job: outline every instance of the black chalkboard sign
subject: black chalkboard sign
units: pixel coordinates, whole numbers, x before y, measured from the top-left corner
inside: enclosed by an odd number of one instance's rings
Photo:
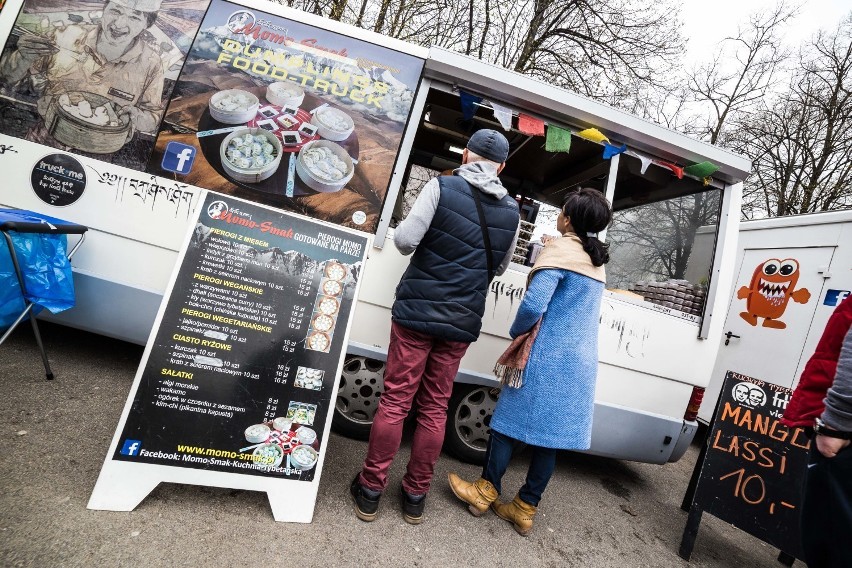
[[[331,418],[362,270],[370,240],[368,235],[209,191],[195,212],[195,223],[187,235],[108,454],[88,505],[93,510],[133,510],[161,481],[267,492],[275,520],[310,523],[326,454]]]
[[[782,551],[782,559],[802,558],[799,530],[803,478],[807,467],[809,440],[802,428],[787,428],[780,420],[793,391],[789,389],[729,371],[726,375],[706,445],[693,475],[697,482],[689,509],[690,513],[680,549],[680,556],[688,561],[696,537],[702,512],[706,512],[741,529]]]
[[[367,246],[367,238],[303,218],[210,193],[177,273],[146,362],[141,381],[113,460],[313,481],[326,423],[330,419],[347,321],[353,308],[355,286]]]

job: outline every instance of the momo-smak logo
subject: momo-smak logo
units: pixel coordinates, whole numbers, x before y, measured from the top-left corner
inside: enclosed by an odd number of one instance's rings
[[[140,451],[142,446],[142,442],[138,440],[126,439],[120,451],[121,455],[133,456],[137,456]]]
[[[197,151],[195,147],[178,142],[171,141],[167,144],[161,165],[164,170],[180,174],[187,174],[192,168]]]
[[[244,33],[244,30],[250,29],[254,27],[256,19],[252,12],[245,10],[238,10],[229,16],[226,26],[232,34]]]
[[[221,219],[227,216],[228,212],[228,205],[223,201],[218,200],[213,202],[208,206],[207,211],[208,216],[212,219],[216,220]]]

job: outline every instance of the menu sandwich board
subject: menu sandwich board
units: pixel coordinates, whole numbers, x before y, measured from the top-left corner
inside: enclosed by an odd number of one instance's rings
[[[276,521],[311,522],[324,456],[353,307],[370,238],[362,234],[231,197],[207,192],[186,240],[88,507],[92,509],[131,510],[162,481],[267,491]]]
[[[790,565],[793,558],[802,558],[799,530],[799,517],[801,506],[803,481],[806,469],[810,442],[803,428],[789,428],[779,421],[793,393],[791,389],[733,372],[728,370],[706,444],[692,478],[697,481],[694,494],[684,499],[690,513],[684,532],[679,554],[683,559],[689,560],[697,534],[702,513],[706,512],[741,529],[782,551],[781,557]]]

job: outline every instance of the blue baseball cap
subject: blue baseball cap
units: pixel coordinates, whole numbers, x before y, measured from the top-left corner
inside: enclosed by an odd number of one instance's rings
[[[506,138],[500,133],[491,129],[481,129],[472,135],[467,144],[467,149],[472,152],[488,160],[498,163],[502,163],[507,160],[509,152],[509,144]]]

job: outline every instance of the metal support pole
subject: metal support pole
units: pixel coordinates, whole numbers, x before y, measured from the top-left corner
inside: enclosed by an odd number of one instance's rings
[[[33,305],[26,297],[26,292],[23,274],[15,251],[13,242],[8,232],[3,231],[4,236],[9,249],[11,259],[18,279],[21,292],[26,307],[24,311],[21,315],[3,337],[1,343],[6,339],[11,332],[32,309]],[[45,368],[47,380],[52,380],[54,376],[50,368],[49,362],[46,354],[38,326],[35,317],[31,315],[30,320],[33,331],[42,359]]]
[[[610,159],[610,169],[607,178],[605,195],[610,204],[613,203],[620,160],[620,154],[617,154]],[[604,231],[599,232],[598,239],[602,241],[606,241],[607,229],[602,230]]]

